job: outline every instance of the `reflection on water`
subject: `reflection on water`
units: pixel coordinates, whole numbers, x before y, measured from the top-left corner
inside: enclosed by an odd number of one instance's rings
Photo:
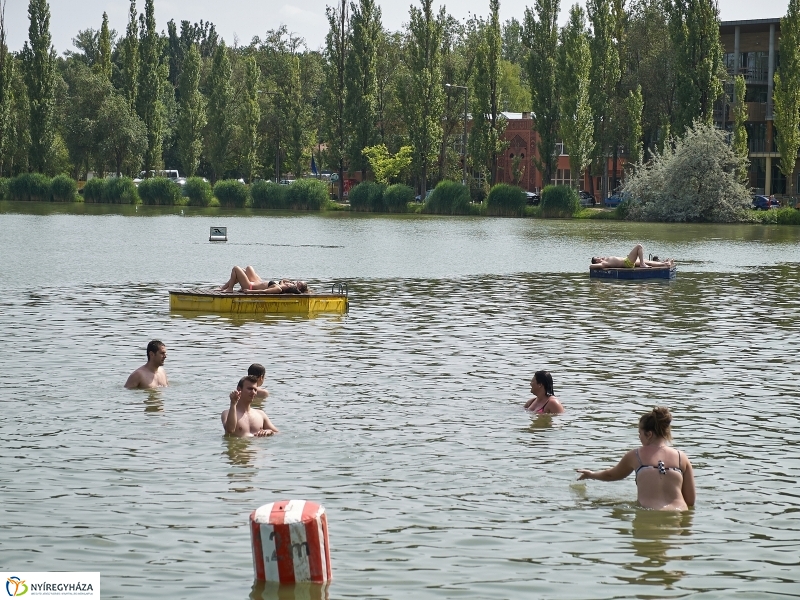
[[[254,581],[250,595],[250,600],[328,600],[329,596],[329,584],[302,583],[288,584],[280,584],[272,582]]]
[[[147,413],[155,413],[164,411],[164,405],[162,391],[155,389],[146,390],[146,398],[144,399],[145,411]]]
[[[257,438],[240,438],[228,436],[224,436],[224,452],[231,466],[227,474],[232,491],[243,493],[253,491],[252,482],[257,473],[255,466],[257,451],[256,445],[261,440]]]

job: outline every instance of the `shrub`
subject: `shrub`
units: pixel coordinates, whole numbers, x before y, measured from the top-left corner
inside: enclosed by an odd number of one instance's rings
[[[9,179],[0,177],[0,200],[8,199],[9,192],[8,189]]]
[[[383,196],[383,202],[386,211],[392,213],[403,213],[407,212],[408,204],[414,200],[414,193],[412,187],[402,184],[394,184],[385,189]]]
[[[191,177],[186,180],[183,190],[184,195],[189,199],[189,205],[196,206],[207,207],[213,197],[211,184],[200,177]]]
[[[310,210],[319,211],[326,205],[328,197],[327,186],[321,180],[307,178],[297,180],[288,186],[287,195],[287,201],[289,208],[297,210]]]
[[[11,200],[22,201],[50,201],[50,179],[44,175],[39,173],[23,173],[11,179],[8,185],[8,192]]]
[[[433,214],[454,215],[466,215],[471,214],[470,201],[470,193],[468,187],[463,185],[459,182],[448,180],[444,180],[439,183],[426,201],[422,211]]]
[[[94,178],[87,181],[83,189],[84,202],[89,203],[97,203],[104,202],[104,198],[106,186],[106,179]]]
[[[543,217],[559,217],[563,218],[570,217],[577,213],[580,209],[580,200],[577,191],[572,187],[565,185],[549,185],[544,188],[541,195],[541,211]]]
[[[154,177],[141,181],[138,187],[138,193],[145,205],[165,205],[170,206],[179,204],[182,195],[180,186],[176,183],[165,177]]]
[[[62,174],[53,178],[50,183],[50,194],[53,202],[74,202],[77,191],[77,183],[69,176]]]
[[[490,216],[523,216],[527,199],[525,193],[521,188],[507,184],[497,184],[491,190],[487,198],[486,205],[486,214]]]
[[[386,189],[385,185],[373,182],[367,181],[358,184],[349,191],[349,201],[351,210],[362,212],[384,212],[384,193]]]
[[[252,185],[251,190],[252,204],[254,208],[275,209],[284,209],[288,207],[287,191],[289,186],[283,185],[268,181],[258,181]]]
[[[214,195],[219,200],[220,206],[227,208],[245,208],[249,195],[247,186],[236,180],[221,180],[216,183],[214,187]]]
[[[773,211],[764,211],[767,212],[776,212],[776,220],[777,224],[786,225],[800,225],[800,210],[793,208],[786,207]]]
[[[116,177],[105,180],[105,188],[101,191],[102,202],[113,204],[138,204],[139,198],[136,187],[131,178],[125,177]]]

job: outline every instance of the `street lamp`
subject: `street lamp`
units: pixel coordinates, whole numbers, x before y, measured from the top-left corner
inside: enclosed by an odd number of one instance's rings
[[[462,183],[465,187],[467,184],[467,159],[466,155],[467,141],[467,128],[468,94],[468,87],[466,86],[455,85],[448,83],[444,83],[445,87],[449,88],[462,89],[464,90],[464,96],[465,100],[464,105],[464,123],[462,147],[463,167],[463,178]]]

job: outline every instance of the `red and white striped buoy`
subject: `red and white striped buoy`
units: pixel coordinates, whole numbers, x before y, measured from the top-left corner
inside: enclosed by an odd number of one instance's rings
[[[265,504],[250,514],[250,529],[256,580],[284,583],[305,582],[324,583],[332,579],[326,514],[323,507],[313,502],[301,500],[290,500]]]

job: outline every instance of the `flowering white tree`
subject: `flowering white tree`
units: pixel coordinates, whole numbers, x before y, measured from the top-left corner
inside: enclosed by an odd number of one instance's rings
[[[744,210],[751,205],[751,192],[740,180],[736,173],[746,169],[746,159],[736,153],[726,139],[726,134],[711,125],[696,120],[692,127],[688,128],[684,136],[666,144],[663,153],[656,154],[648,164],[641,165],[627,178],[622,193],[629,203],[628,219],[634,220],[677,222],[729,222],[745,220],[747,214]]]

